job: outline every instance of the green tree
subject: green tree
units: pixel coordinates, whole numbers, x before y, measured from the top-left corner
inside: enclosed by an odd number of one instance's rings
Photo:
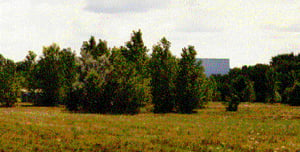
[[[126,58],[122,54],[121,49],[115,48],[112,52],[111,61],[113,68],[109,76],[108,84],[106,90],[106,94],[110,97],[112,105],[112,113],[125,113],[134,114],[139,112],[141,107],[143,107],[151,102],[151,92],[149,84],[151,79],[146,79],[141,76],[137,71],[134,64],[132,62],[128,62]]]
[[[126,43],[126,47],[121,47],[121,51],[123,56],[126,58],[127,62],[129,62],[135,66],[138,73],[145,77],[148,77],[148,69],[147,63],[148,65],[149,58],[147,54],[148,50],[146,46],[145,46],[142,38],[142,34],[141,30],[136,31],[138,32],[134,31],[133,30],[133,34],[131,36],[131,40],[127,42]]]
[[[76,63],[76,56],[74,52],[69,48],[67,49],[63,49],[63,50],[59,52],[60,60],[60,71],[63,78],[61,85],[61,89],[60,89],[63,101],[63,105],[64,104],[70,99],[69,95],[72,89],[73,85],[73,83],[75,83],[77,77],[76,77],[78,65]]]
[[[74,80],[72,77],[75,70],[75,54],[69,49],[65,49],[61,51],[59,46],[53,43],[51,46],[43,48],[43,55],[39,61],[38,60],[36,77],[38,78],[39,84],[38,84],[43,93],[43,98],[38,99],[35,103],[39,105],[54,106],[63,103],[69,91],[70,86]]]
[[[227,86],[228,91],[229,89],[230,95],[229,93],[227,97],[226,95],[225,101],[228,102],[228,105],[226,109],[228,111],[236,111],[238,110],[238,106],[240,102],[242,102],[243,99],[242,98],[244,92],[242,91],[247,87],[245,79],[245,77],[241,76],[239,76],[231,80],[231,84]]]
[[[218,89],[218,84],[216,80],[214,75],[213,75],[208,78],[202,78],[201,85],[200,84],[201,96],[201,101],[199,107],[202,108],[209,102],[207,101],[220,101],[221,95],[221,94]]]
[[[277,103],[281,101],[281,96],[278,91],[278,83],[276,81],[276,73],[273,68],[271,68],[267,71],[266,76],[266,82],[265,82],[267,86],[265,90],[264,91],[266,95],[265,102],[268,103],[274,103],[278,102]]]
[[[204,77],[203,68],[200,61],[196,62],[196,52],[193,46],[188,46],[188,48],[184,48],[182,49],[183,53],[181,54],[182,58],[180,60],[178,67],[178,73],[176,83],[176,102],[177,110],[182,113],[192,113],[194,109],[198,107],[201,100],[201,81]]]
[[[27,83],[27,89],[31,92],[35,92],[33,91],[37,88],[36,77],[35,79],[36,67],[36,59],[37,55],[32,51],[29,51],[28,55],[27,55],[25,60],[26,68],[26,73],[25,78],[27,79],[25,79]]]
[[[18,94],[19,90],[19,85],[16,78],[16,67],[15,63],[11,60],[4,58],[0,53],[0,106],[12,107],[17,101]]]
[[[288,103],[289,105],[288,98],[289,98],[286,93],[285,94],[287,88],[292,88],[297,80],[298,81],[299,81],[300,69],[300,54],[296,55],[295,56],[292,52],[291,54],[281,54],[274,57],[272,57],[271,66],[276,74],[276,82],[278,82],[278,91],[282,98],[282,102],[284,103]]]
[[[36,59],[37,55],[32,51],[29,51],[27,56],[26,56],[25,60],[17,63],[17,70],[18,76],[20,79],[20,86],[22,89],[23,90],[22,99],[23,102],[31,102],[36,101],[36,91],[38,88],[38,78],[36,77],[37,69],[37,64]]]
[[[103,55],[109,56],[109,53],[110,51],[107,45],[107,42],[103,40],[99,39],[99,43],[97,45],[97,43],[94,36],[90,36],[92,37],[88,40],[90,41],[84,41],[82,46],[81,49],[81,50],[85,51],[89,53],[96,59],[97,57],[101,57]]]
[[[265,90],[270,90],[271,92],[274,84],[271,84],[273,79],[269,79],[268,77],[269,69],[270,71],[270,66],[268,65],[262,64],[258,64],[254,66],[245,67],[247,66],[244,66],[243,69],[243,73],[248,76],[250,80],[254,82],[254,89],[256,94],[256,98],[255,102],[267,102],[268,95],[270,97],[272,97],[267,94],[273,95],[271,94],[273,93],[269,93]]]
[[[21,87],[28,90],[29,92],[33,92],[33,91],[36,87],[35,79],[34,74],[34,72],[36,64],[36,56],[37,56],[33,51],[29,51],[27,56],[26,56],[25,60],[17,63],[17,71],[20,77],[22,77],[22,81],[19,83],[21,83]]]
[[[235,69],[235,72],[234,77],[241,75],[245,76],[248,79],[254,83],[252,84],[255,91],[251,94],[255,94],[256,98],[255,97],[255,102],[260,102],[269,103],[280,102],[280,97],[278,93],[278,89],[276,79],[276,73],[273,68],[268,65],[264,64],[257,64],[254,66],[243,66],[242,69]],[[233,77],[232,71],[230,71],[230,73]]]
[[[170,49],[171,44],[166,38],[162,38],[160,42],[157,45],[153,46],[153,50],[152,57],[150,62],[151,80],[152,95],[153,97],[152,101],[154,105],[154,112],[159,113],[163,113],[172,112],[175,107],[175,84],[174,84],[176,77],[177,66],[175,57],[171,54]]]
[[[255,95],[253,86],[253,82],[252,82],[246,77],[242,75],[232,76],[231,77],[229,72],[229,75],[226,79],[222,89],[222,96],[223,100],[227,105],[226,110],[229,111],[236,111],[238,110],[238,106],[240,103],[241,102],[251,102],[255,100]]]
[[[100,56],[95,56],[91,54],[89,50],[85,49],[84,44],[81,52],[79,75],[78,82],[74,86],[70,96],[71,97],[67,105],[67,108],[72,111],[76,111],[96,113],[114,113],[121,114],[125,113],[130,114],[134,114],[139,112],[141,107],[147,104],[151,101],[151,96],[149,84],[150,80],[143,78],[137,71],[133,63],[126,60],[119,48],[113,48],[109,56],[103,54]]]
[[[78,67],[78,80],[73,85],[72,90],[70,94],[70,98],[66,104],[67,108],[71,111],[89,112],[94,113],[106,113],[110,111],[111,105],[109,99],[105,97],[104,91],[107,81],[107,77],[111,70],[111,65],[107,56],[105,55],[95,57],[95,56],[91,55],[90,51],[83,48],[81,50],[81,56],[78,61],[79,66]]]

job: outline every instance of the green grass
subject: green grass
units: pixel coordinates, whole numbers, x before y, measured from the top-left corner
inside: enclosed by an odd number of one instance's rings
[[[275,104],[264,104],[244,103],[240,105],[238,112],[225,112],[224,106],[220,103],[210,103],[206,109],[200,109],[197,113],[189,115],[181,114],[159,114],[147,113],[135,115],[111,115],[89,114],[78,114],[70,113],[61,108],[19,106],[12,108],[0,108],[0,151],[290,151],[292,152],[300,150],[300,107],[293,107],[285,105]]]

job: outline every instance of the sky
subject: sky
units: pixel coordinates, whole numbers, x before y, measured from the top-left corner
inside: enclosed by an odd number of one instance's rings
[[[93,35],[97,39],[107,40],[109,47],[120,46],[124,45],[126,41],[130,41],[130,36],[132,32],[141,29],[144,42],[148,49],[150,54],[153,45],[157,44],[161,38],[166,37],[171,43],[171,52],[179,58],[183,48],[189,45],[195,46],[198,58],[229,58],[231,67],[240,67],[244,65],[254,65],[258,63],[269,63],[272,57],[284,53],[292,53],[296,54],[300,53],[300,0],[180,0],[0,0],[0,53],[6,57],[18,61],[24,60],[29,50],[32,50],[41,56],[43,47],[56,43],[62,48],[70,48],[75,51],[78,56],[80,53],[80,48],[83,42],[88,40]]]

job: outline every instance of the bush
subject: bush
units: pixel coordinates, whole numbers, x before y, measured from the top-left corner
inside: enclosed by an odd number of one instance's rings
[[[232,79],[231,79],[229,84],[225,84],[223,90],[226,90],[226,92],[223,92],[223,99],[226,103],[227,107],[226,110],[229,111],[236,111],[238,110],[238,106],[240,102],[249,102],[254,101],[255,97],[253,86],[253,82],[250,81],[245,77],[241,75],[240,75],[236,77]]]

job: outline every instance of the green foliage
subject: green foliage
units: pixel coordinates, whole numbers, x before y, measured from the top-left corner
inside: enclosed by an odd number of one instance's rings
[[[178,73],[176,81],[176,107],[179,112],[184,113],[192,113],[194,109],[198,107],[200,103],[201,99],[201,91],[205,91],[201,89],[201,80],[202,80],[204,76],[203,71],[203,67],[201,67],[201,62],[196,62],[195,55],[196,57],[196,52],[193,46],[189,46],[188,48],[183,48],[183,52],[181,55],[182,57],[178,65]]]
[[[211,76],[208,78],[202,78],[202,81],[200,86],[201,94],[201,101],[199,107],[202,108],[210,101],[220,101],[221,97],[221,94],[219,90],[218,89],[218,82],[216,80],[215,76]]]
[[[281,97],[279,93],[278,92],[278,84],[276,82],[276,74],[274,70],[274,68],[273,70],[272,68],[268,70],[266,74],[266,78],[267,78],[265,83],[266,83],[268,87],[266,88],[265,93],[266,91],[266,95],[265,102],[268,103],[279,103],[281,101]]]
[[[76,58],[75,53],[71,51],[71,49],[67,48],[69,49],[64,49],[61,51],[60,52],[60,70],[63,78],[62,83],[61,89],[63,101],[62,101],[64,105],[69,99],[69,93],[71,92],[73,85],[74,82],[76,81],[77,77],[76,77],[78,65],[76,63]]]
[[[233,79],[241,75],[252,81],[252,84],[250,82],[247,86],[252,85],[253,90],[249,88],[252,95],[251,96],[247,95],[248,96],[250,101],[253,101],[253,98],[255,102],[262,102],[269,103],[280,102],[280,98],[277,93],[276,93],[278,89],[276,79],[276,74],[274,70],[268,65],[260,64],[258,64],[254,66],[243,66],[242,69],[236,68],[232,69],[229,74],[229,79]]]
[[[36,56],[37,56],[33,51],[29,51],[29,53],[26,57],[25,62],[27,68],[26,69],[26,73],[25,77],[27,82],[27,87],[26,87],[30,92],[34,92],[35,89],[37,89],[37,81],[36,83],[37,78],[35,77],[37,72],[37,70],[36,65],[37,67]]]
[[[160,42],[156,45],[153,46],[153,50],[152,57],[150,63],[151,80],[152,94],[153,98],[152,101],[154,105],[154,112],[159,113],[163,113],[172,112],[175,105],[175,86],[174,82],[176,78],[176,71],[177,71],[176,67],[177,67],[175,58],[171,53],[169,49],[171,44],[166,38],[162,38]]]
[[[101,56],[94,56],[88,51],[84,45],[81,52],[79,75],[79,80],[74,87],[70,95],[70,99],[67,105],[67,108],[72,111],[88,112],[95,113],[112,113],[123,114],[121,113],[133,114],[138,113],[141,107],[151,102],[151,96],[149,84],[150,80],[144,78],[138,73],[134,63],[126,60],[120,49],[114,48],[110,56],[104,54]]]
[[[253,87],[253,82],[252,82],[246,77],[242,75],[239,75],[237,76],[227,80],[226,79],[227,83],[223,85],[222,91],[223,102],[224,100],[227,105],[226,111],[236,111],[238,110],[238,106],[240,103],[241,102],[250,102],[254,101],[255,97],[255,95]]]
[[[105,98],[104,90],[107,82],[106,78],[110,72],[111,68],[109,60],[106,55],[98,56],[96,58],[88,51],[82,48],[81,53],[81,57],[78,61],[79,66],[78,73],[78,78],[77,82],[73,84],[72,90],[70,94],[68,102],[66,104],[67,109],[71,111],[87,112],[96,113],[105,113],[109,111],[111,105],[109,99]]]
[[[147,78],[149,77],[147,64],[149,60],[149,56],[147,54],[148,50],[146,46],[145,46],[142,38],[142,34],[141,30],[136,31],[138,32],[134,31],[133,30],[133,34],[131,36],[131,40],[127,42],[126,43],[126,47],[121,47],[121,51],[123,56],[125,57],[127,62],[130,62],[130,64],[134,64],[135,67],[138,73],[142,75],[143,77]]]
[[[141,107],[145,106],[151,102],[151,92],[149,84],[151,80],[143,78],[136,70],[135,65],[130,62],[126,62],[126,58],[124,57],[119,49],[113,49],[112,54],[111,60],[113,67],[113,69],[109,76],[108,85],[106,89],[111,98],[112,108],[112,113],[125,113],[134,114],[139,112]]]
[[[289,105],[289,98],[287,95],[287,93],[285,93],[287,88],[291,88],[294,86],[295,82],[295,81],[299,81],[300,69],[300,55],[295,55],[292,53],[290,54],[281,54],[276,56],[272,58],[271,65],[274,70],[276,73],[276,81],[278,81],[278,91],[282,98],[282,102],[284,103],[288,103]]]
[[[231,69],[228,75],[205,78],[200,62],[195,61],[196,52],[192,46],[183,49],[182,58],[177,60],[171,53],[170,48],[171,44],[166,38],[162,38],[158,44],[153,46],[153,52],[151,58],[147,55],[148,50],[142,39],[142,31],[134,31],[129,42],[119,48],[109,49],[106,41],[99,39],[98,44],[93,36],[88,41],[84,41],[81,50],[81,57],[76,57],[70,48],[61,50],[59,46],[55,44],[43,48],[43,56],[36,62],[36,54],[30,50],[24,61],[16,63],[0,56],[1,67],[0,72],[1,84],[0,88],[1,94],[0,99],[1,105],[12,106],[20,95],[20,87],[25,92],[29,92],[29,100],[38,105],[54,106],[60,104],[65,104],[70,111],[76,111],[98,113],[126,113],[131,114],[138,113],[142,107],[154,107],[153,111],[157,113],[164,113],[176,111],[183,113],[190,113],[197,107],[203,108],[207,101],[223,100],[228,104],[227,111],[237,111],[240,102],[258,102],[273,103],[280,102],[299,106],[300,56],[292,54],[283,54],[273,57],[270,65],[258,64],[254,66],[247,66]]]
[[[254,66],[245,66],[241,69],[237,68],[231,70],[228,76],[221,76],[217,77],[218,90],[222,93],[222,97],[224,100],[224,93],[228,95],[225,83],[229,83],[232,80],[239,76],[243,76],[250,80],[254,82],[253,86],[254,88],[254,93],[251,89],[247,92],[253,92],[251,96],[246,94],[245,96],[251,97],[249,101],[252,101],[255,93],[256,98],[255,102],[274,103],[278,103],[280,102],[295,105],[293,100],[290,100],[290,93],[296,82],[299,82],[300,74],[300,58],[299,54],[295,56],[292,52],[291,54],[281,54],[276,56],[272,58],[270,65],[258,64]]]
[[[300,106],[300,82],[296,81],[295,81],[294,85],[292,87],[286,88],[285,92],[284,93],[285,96],[287,97],[286,102],[291,105],[296,106]]]
[[[27,56],[26,56],[25,60],[17,63],[17,72],[19,76],[20,77],[21,77],[20,87],[29,91],[30,92],[35,92],[33,91],[37,88],[36,77],[35,79],[36,67],[36,56],[37,56],[33,51],[29,51]]]
[[[268,76],[273,76],[274,73],[268,72],[271,70],[269,65],[259,64],[258,64],[254,66],[244,66],[242,69],[242,73],[247,76],[250,80],[254,82],[254,88],[256,96],[256,98],[255,102],[269,102],[267,98],[273,98],[272,95],[274,95],[274,87],[275,83],[274,81],[274,77],[270,77]]]
[[[17,81],[16,72],[16,67],[15,63],[11,60],[4,58],[0,53],[0,106],[12,107],[17,101],[18,94],[20,87],[19,89],[19,85]]]
[[[249,80],[245,83],[247,83],[247,85],[244,92],[244,97],[246,102],[254,102],[256,99],[256,94],[254,88],[254,82]]]
[[[107,46],[107,42],[103,40],[99,39],[99,43],[97,44],[94,36],[91,36],[90,40],[88,41],[84,41],[81,49],[83,51],[85,51],[89,53],[96,59],[97,57],[101,57],[103,55],[109,56],[109,50]]]
[[[38,86],[42,91],[43,95],[43,99],[38,99],[35,103],[39,105],[53,106],[64,103],[65,98],[66,99],[69,92],[72,84],[74,80],[75,66],[75,54],[69,49],[65,49],[61,51],[59,47],[55,44],[51,45],[51,46],[43,48],[43,55],[39,61],[38,60],[36,77],[37,77],[39,82]]]

